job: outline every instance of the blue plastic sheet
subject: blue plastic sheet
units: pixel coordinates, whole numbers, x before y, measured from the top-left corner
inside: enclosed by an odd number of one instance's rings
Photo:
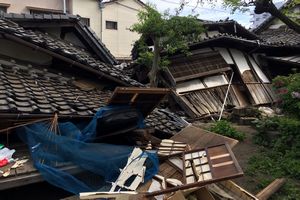
[[[97,143],[87,143],[92,140],[96,135],[97,119],[103,115],[106,111],[121,108],[111,106],[100,109],[88,125],[81,129],[72,122],[58,123],[59,134],[49,131],[50,123],[38,123],[27,126],[17,130],[21,139],[28,144],[35,167],[39,170],[45,180],[52,184],[75,194],[82,192],[101,191],[107,190],[117,178],[122,168],[126,165],[127,160],[134,147],[127,146]],[[148,157],[146,163],[146,168],[145,181],[149,180],[157,173],[159,164],[156,154],[148,153]],[[79,173],[71,174],[60,169],[60,166],[75,166],[79,169]],[[143,119],[141,117],[138,126],[143,128]]]

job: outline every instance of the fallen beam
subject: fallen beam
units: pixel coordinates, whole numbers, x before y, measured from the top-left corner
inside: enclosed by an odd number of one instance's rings
[[[286,181],[285,177],[280,179],[276,179],[270,184],[260,192],[255,196],[260,200],[266,200],[280,189]]]

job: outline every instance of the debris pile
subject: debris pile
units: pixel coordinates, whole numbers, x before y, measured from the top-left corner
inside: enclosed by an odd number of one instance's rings
[[[10,149],[1,144],[0,145],[0,177],[7,177],[11,174],[11,170],[17,170],[15,169],[24,167],[24,165],[28,160],[26,157],[21,159],[19,158],[13,158],[14,153],[16,152],[15,149]]]
[[[102,107],[88,124],[84,125],[70,121],[58,122],[59,116],[56,112],[51,121],[33,123],[17,129],[20,137],[29,147],[34,166],[41,174],[45,180],[56,186],[78,195],[80,199],[100,199],[104,198],[115,199],[166,199],[175,200],[191,198],[198,199],[258,199],[254,196],[229,180],[243,176],[243,172],[231,149],[237,144],[237,140],[216,134],[193,126],[166,110],[155,110],[154,114],[160,112],[165,116],[164,120],[171,117],[173,122],[184,129],[172,136],[157,133],[155,127],[145,127],[144,120],[150,114],[169,91],[168,89],[132,88],[117,88],[108,102],[106,107]],[[22,167],[27,160],[14,159],[3,175],[9,174],[10,169]],[[0,152],[0,157],[10,161],[14,151],[4,147]],[[121,140],[126,137],[131,139],[135,143],[125,146],[126,142]],[[120,139],[122,145],[106,142],[107,137],[114,141]],[[153,122],[159,120],[152,117]],[[66,167],[72,170],[65,171]]]

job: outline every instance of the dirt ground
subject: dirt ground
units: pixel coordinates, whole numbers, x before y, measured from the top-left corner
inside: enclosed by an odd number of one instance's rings
[[[235,126],[235,128],[239,131],[244,132],[246,135],[246,139],[242,142],[240,142],[232,149],[238,161],[244,172],[245,172],[247,165],[249,159],[254,155],[258,153],[259,153],[259,146],[254,144],[252,140],[253,137],[256,132],[256,131],[253,127],[249,126]],[[256,194],[257,192],[256,184],[255,178],[248,176],[245,174],[243,177],[232,180],[242,187],[252,193]]]

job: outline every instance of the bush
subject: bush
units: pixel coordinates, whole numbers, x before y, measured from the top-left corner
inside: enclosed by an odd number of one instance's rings
[[[299,118],[300,116],[300,75],[298,72],[297,74],[293,74],[288,76],[280,76],[276,77],[273,81],[273,85],[277,94],[279,98],[279,106],[284,110],[285,114],[295,116]]]
[[[220,120],[220,121],[215,122],[210,128],[209,130],[216,133],[229,137],[236,139],[240,141],[243,141],[245,138],[245,134],[241,132],[237,131],[234,127],[233,128],[230,122],[224,120]]]

